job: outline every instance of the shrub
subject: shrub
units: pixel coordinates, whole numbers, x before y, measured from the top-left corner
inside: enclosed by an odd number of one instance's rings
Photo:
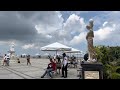
[[[117,71],[115,72],[120,74],[120,68],[119,66],[116,70]]]
[[[120,61],[117,61],[116,66],[120,66]]]
[[[104,65],[103,73],[104,75],[104,79],[111,79],[112,77],[112,73],[115,73],[116,71],[116,67],[108,64]]]
[[[112,73],[111,75],[111,79],[120,79],[120,74],[118,73]]]

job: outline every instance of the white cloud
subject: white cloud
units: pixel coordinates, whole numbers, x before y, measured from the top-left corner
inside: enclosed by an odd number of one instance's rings
[[[53,37],[51,35],[47,35],[45,36],[49,39]]]
[[[86,41],[86,32],[84,32],[80,33],[78,36],[74,36],[74,37],[70,42],[71,45],[74,45],[86,42],[85,39]]]
[[[103,28],[108,22],[107,21],[103,23]]]
[[[85,26],[84,19],[85,18],[80,18],[80,16],[73,14],[69,16],[69,17],[64,24],[64,30],[66,31],[70,31],[71,32],[72,31],[79,32],[83,31]]]
[[[34,46],[34,44],[29,44],[22,46],[23,49],[27,49],[35,47]]]
[[[0,41],[0,45],[9,44],[9,42],[4,41]]]
[[[115,23],[107,23],[109,24],[105,26],[100,28],[99,30],[95,31],[94,32],[95,35],[94,40],[95,44],[100,45],[107,45],[111,46],[112,45],[113,46],[119,43],[120,39],[119,40],[120,36],[119,37],[120,33],[119,30],[118,32],[119,28],[120,25],[117,26]]]
[[[67,20],[63,23],[63,30],[60,30],[59,32],[59,36],[63,39],[61,40],[66,40],[66,41],[69,45],[70,41],[75,37],[73,36],[77,36],[75,38],[83,31],[85,30],[85,25],[84,18],[81,17],[75,14],[71,14]]]
[[[45,34],[43,35],[47,34],[50,34],[54,32],[58,29],[61,29],[62,27],[62,26],[64,19],[62,18],[62,14],[58,11],[54,12],[50,11],[52,12],[44,12],[44,14],[43,14],[40,16],[39,16],[42,20],[37,21],[40,23],[37,23],[35,27],[38,33]]]
[[[97,31],[94,31],[96,41],[97,40],[103,40],[109,37],[109,35],[110,35],[113,28],[107,27],[103,28],[102,28]]]

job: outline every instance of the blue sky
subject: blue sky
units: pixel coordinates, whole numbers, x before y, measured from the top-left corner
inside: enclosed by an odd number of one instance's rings
[[[16,54],[20,54],[24,53],[28,54],[45,53],[40,51],[40,47],[56,42],[58,42],[86,52],[87,50],[87,42],[85,38],[86,35],[88,31],[85,26],[88,24],[89,19],[93,19],[94,21],[94,35],[95,33],[94,41],[94,45],[99,45],[120,46],[120,29],[119,31],[120,25],[120,11],[0,11],[0,53],[2,54],[7,53],[8,49],[9,51],[10,45],[14,41]]]

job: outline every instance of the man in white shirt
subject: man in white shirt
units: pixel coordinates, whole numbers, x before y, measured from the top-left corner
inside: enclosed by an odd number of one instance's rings
[[[8,64],[7,63],[7,55],[5,53],[5,56],[3,58],[3,65],[2,66],[6,65],[5,66]]]
[[[63,57],[62,66],[62,77],[67,78],[67,68],[68,62],[68,58],[67,58],[65,53],[63,53]],[[65,76],[64,74],[65,71]]]

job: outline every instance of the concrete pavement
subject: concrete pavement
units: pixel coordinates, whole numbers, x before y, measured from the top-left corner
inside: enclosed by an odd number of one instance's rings
[[[10,66],[2,66],[2,64],[1,62],[0,69],[0,79],[42,79],[40,78],[43,73],[45,72],[44,70],[47,66],[48,62],[49,64],[49,59],[31,59],[31,64],[33,65],[27,65],[26,60],[27,59],[21,58],[20,59],[21,63],[17,63],[17,61],[13,63],[12,61],[10,64]],[[80,77],[77,77],[77,69],[73,68],[68,68],[68,78],[65,79],[77,79]],[[61,75],[57,75],[52,79],[63,79],[65,78],[61,78]],[[44,79],[48,79],[50,77],[46,76],[45,75]]]
[[[17,59],[15,62],[13,60],[10,64],[10,66],[2,66],[2,62],[1,60],[0,71],[0,79],[41,79],[41,78],[42,74],[46,71],[44,69],[46,68],[48,63],[49,63],[49,59],[31,59],[31,64],[33,65],[27,65],[27,63],[25,62],[27,62],[25,58],[20,58],[21,63],[17,63]],[[69,77],[65,78],[60,77],[63,75],[59,74],[61,75],[55,75],[53,79],[79,79],[79,77],[77,77],[77,68],[68,68],[68,76]],[[85,78],[86,77],[85,79],[98,79],[98,74],[99,74],[98,72],[90,71],[86,71],[85,74],[86,72],[85,76],[86,74]],[[47,75],[43,78],[42,79],[49,79],[49,77]],[[79,66],[78,67],[79,69]]]

